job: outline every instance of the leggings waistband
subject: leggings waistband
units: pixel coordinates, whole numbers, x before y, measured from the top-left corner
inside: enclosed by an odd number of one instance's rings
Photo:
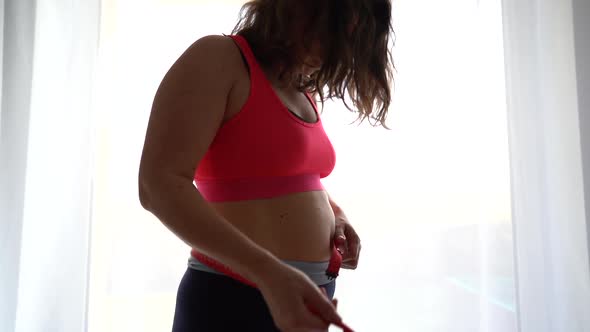
[[[292,260],[282,260],[282,262],[295,268],[301,271],[307,275],[315,284],[319,286],[327,284],[334,280],[327,275],[326,274],[326,270],[329,265],[329,261],[321,262],[292,261]],[[188,267],[192,269],[207,272],[223,275],[223,273],[217,271],[202,263],[198,260],[191,256],[188,260]]]

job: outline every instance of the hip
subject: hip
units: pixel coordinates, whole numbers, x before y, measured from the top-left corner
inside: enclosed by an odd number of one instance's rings
[[[335,279],[327,275],[326,272],[329,269],[330,261],[318,262],[295,261],[289,260],[281,260],[286,264],[306,274],[310,279],[313,282],[317,285],[323,287],[332,283]],[[191,255],[188,261],[188,268],[193,270],[215,274],[220,275],[225,275],[225,274],[203,263]]]
[[[240,331],[279,332],[274,323],[268,307],[260,291],[224,275],[197,270],[189,267],[184,274],[178,289],[172,332],[206,331],[211,332]],[[329,297],[333,298],[335,290],[335,279],[327,284],[319,286],[325,289]]]

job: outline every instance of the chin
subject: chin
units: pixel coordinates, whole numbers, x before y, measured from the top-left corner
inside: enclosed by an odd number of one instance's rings
[[[306,67],[301,70],[301,74],[304,76],[310,76],[314,74],[319,71],[320,68],[318,67]]]
[[[313,70],[315,71],[309,71],[303,72],[303,75],[307,77],[310,77],[316,73],[317,73],[317,70]]]

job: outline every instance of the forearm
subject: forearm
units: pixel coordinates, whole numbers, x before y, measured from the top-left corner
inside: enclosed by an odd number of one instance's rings
[[[337,217],[344,214],[343,210],[342,209],[332,198],[328,192],[328,197],[329,203],[335,216]]]
[[[167,179],[142,185],[142,205],[156,216],[163,224],[188,245],[199,250],[208,256],[230,267],[236,272],[249,280],[256,281],[266,269],[280,262],[272,254],[252,241],[215,211],[204,199],[193,185],[185,179],[170,176]]]

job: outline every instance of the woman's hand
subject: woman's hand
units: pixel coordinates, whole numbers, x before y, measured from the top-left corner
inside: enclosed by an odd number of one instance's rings
[[[357,269],[361,247],[360,239],[353,227],[349,222],[343,212],[339,211],[335,214],[336,220],[336,224],[334,238],[334,243],[342,255],[343,260],[342,263],[342,267],[346,269]]]
[[[282,332],[327,331],[330,324],[341,322],[341,318],[337,313],[335,305],[304,273],[284,263],[279,263],[271,266],[259,274],[256,283],[266,302],[276,325]]]

